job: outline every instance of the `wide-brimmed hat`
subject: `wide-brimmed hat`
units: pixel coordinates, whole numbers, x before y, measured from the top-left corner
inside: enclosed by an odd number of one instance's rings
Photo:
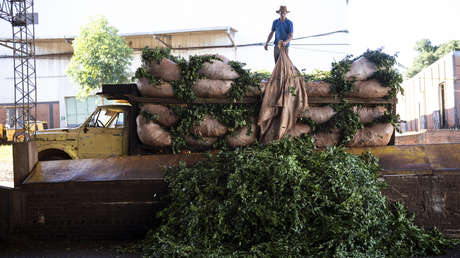
[[[286,6],[280,6],[279,10],[276,11],[276,13],[281,13],[279,12],[286,11],[284,12],[289,13],[289,11],[288,11]]]

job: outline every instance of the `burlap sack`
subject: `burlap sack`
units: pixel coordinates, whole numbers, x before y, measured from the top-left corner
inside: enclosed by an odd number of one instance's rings
[[[331,119],[336,113],[332,107],[328,106],[325,106],[321,107],[311,107],[301,115],[301,117],[310,118],[317,123],[320,124],[324,123]]]
[[[377,69],[376,65],[364,57],[360,57],[351,64],[350,71],[348,71],[345,75],[345,79],[349,80],[353,78],[357,80],[365,80],[369,78],[374,73],[378,70]]]
[[[355,107],[357,106],[353,107],[353,111],[358,114],[360,122],[360,123],[365,124],[373,122],[376,119],[384,115],[387,110],[384,106],[368,107]]]
[[[351,93],[347,93],[344,95],[363,98],[381,98],[385,96],[389,93],[390,89],[389,87],[385,87],[381,86],[379,82],[373,79],[374,80],[362,81],[358,81],[354,84],[354,88],[352,92]]]
[[[330,83],[323,81],[315,81],[311,82],[307,82],[305,83],[308,96],[317,97],[323,97],[330,96],[331,94]]]
[[[375,146],[381,146],[388,145],[394,130],[394,127],[389,122],[384,124],[378,124],[358,130],[353,139],[346,145],[352,147]]]
[[[297,119],[308,107],[308,99],[304,80],[297,68],[293,65],[286,52],[285,48],[281,48],[279,57],[265,90],[257,124],[260,127],[261,143],[267,143],[281,138],[290,130],[295,127]]]
[[[186,135],[184,138],[186,142],[191,149],[199,149],[208,148],[212,146],[217,140],[219,138],[215,137],[206,137],[196,138],[192,136]]]
[[[151,121],[147,121],[142,115],[138,115],[136,119],[137,127],[137,133],[139,138],[142,143],[148,145],[158,147],[166,147],[171,145],[172,141],[170,133],[162,128],[160,125],[155,123]]]
[[[150,97],[174,97],[174,91],[172,87],[169,83],[165,82],[159,85],[154,86],[150,84],[148,79],[143,77],[137,80],[137,87],[141,95],[141,96]]]
[[[222,59],[223,59],[223,61],[217,60],[213,60],[210,62],[205,62],[202,67],[199,71],[199,73],[205,75],[208,79],[223,80],[233,80],[239,78],[239,74],[228,64],[228,59],[221,56],[217,56]]]
[[[251,126],[251,130],[249,135],[247,134],[248,132],[248,126],[245,126],[233,133],[227,136],[226,139],[228,145],[233,147],[237,147],[248,146],[254,143],[256,139],[256,124],[252,122]]]
[[[191,133],[194,135],[204,137],[219,137],[225,135],[227,131],[227,127],[223,125],[216,119],[206,114],[205,118],[196,125],[191,129]]]
[[[260,88],[256,87],[248,87],[248,91],[246,92],[246,96],[249,97],[254,97],[258,96],[263,95],[266,88],[266,86],[268,82],[261,82],[260,84]]]
[[[152,104],[144,104],[141,108],[141,112],[145,111],[155,116],[156,118],[156,122],[163,126],[169,127],[173,125],[177,122],[177,118],[174,112],[168,108],[162,105]]]
[[[167,81],[172,81],[181,79],[181,70],[179,66],[179,65],[167,58],[163,58],[161,62],[159,63],[155,61],[153,61],[149,64],[148,68],[148,72]]]
[[[290,129],[284,136],[285,137],[297,137],[306,134],[308,134],[311,130],[310,126],[301,123],[297,123],[294,127],[295,128]]]
[[[216,80],[204,79],[202,80],[197,80],[193,86],[192,89],[198,97],[209,98],[225,98],[227,93],[228,93],[232,86],[232,81],[230,80]]]
[[[336,146],[339,144],[341,136],[340,131],[335,130],[328,132],[323,132],[312,135],[315,140],[314,145],[321,148],[329,146]]]

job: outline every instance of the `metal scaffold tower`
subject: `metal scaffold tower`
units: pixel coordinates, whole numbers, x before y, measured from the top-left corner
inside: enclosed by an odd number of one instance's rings
[[[34,7],[33,0],[2,0],[0,3],[0,18],[9,22],[12,26],[12,39],[0,40],[0,45],[9,48],[13,50],[14,80],[14,102],[15,108],[14,117],[12,122],[15,129],[24,129],[20,131],[24,136],[19,138],[15,136],[15,141],[21,140],[28,141],[30,138],[32,127],[36,127],[37,107],[36,73],[35,50],[35,30],[34,26],[38,21],[38,15],[34,13]]]

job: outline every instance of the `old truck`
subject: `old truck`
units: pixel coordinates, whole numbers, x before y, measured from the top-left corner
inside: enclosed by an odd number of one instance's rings
[[[120,104],[99,106],[78,128],[53,129],[40,131],[36,133],[33,139],[37,147],[39,160],[43,161],[48,160],[71,159],[104,158],[129,155],[148,154],[156,153],[158,150],[153,147],[142,144],[137,135],[136,118],[139,112],[139,105],[143,103],[176,104],[181,104],[181,102],[174,98],[163,98],[141,97],[137,89],[136,84],[115,84],[111,85],[103,85],[102,92],[98,94],[110,100],[118,100],[124,102]],[[334,103],[341,101],[334,98],[314,97],[309,97],[309,102],[317,104]],[[213,103],[217,104],[230,103],[228,99],[216,98],[198,98],[196,102],[203,103]],[[394,103],[394,99],[376,99],[374,103],[389,104]],[[366,100],[354,98],[349,98],[348,101],[352,103],[369,103],[370,100]],[[245,97],[240,103],[254,103],[258,100],[254,97]],[[389,145],[394,145],[394,132],[392,138]]]
[[[128,147],[130,131],[129,121],[133,114],[133,107],[128,104],[121,104],[117,105],[106,105],[97,107],[95,111],[77,128],[52,129],[39,131],[32,137],[37,146],[39,160],[79,159],[90,158],[104,158],[124,155],[128,155]]]

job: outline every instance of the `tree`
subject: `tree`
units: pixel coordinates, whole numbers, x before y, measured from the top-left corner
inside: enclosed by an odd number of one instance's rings
[[[453,40],[443,43],[438,46],[433,46],[430,40],[426,39],[421,39],[416,42],[415,50],[419,53],[418,55],[414,60],[412,67],[409,68],[407,74],[408,78],[412,77],[418,73],[423,69],[427,67],[451,51],[460,48],[460,40]]]
[[[74,50],[74,54],[67,68],[66,73],[72,80],[78,84],[80,88],[79,95],[85,97],[96,92],[100,88],[103,83],[121,83],[126,82],[130,79],[129,66],[131,62],[133,50],[127,46],[125,40],[121,37],[117,35],[118,30],[114,27],[109,25],[106,18],[101,16],[90,19],[90,22],[81,29],[79,36],[75,38],[72,45]]]

